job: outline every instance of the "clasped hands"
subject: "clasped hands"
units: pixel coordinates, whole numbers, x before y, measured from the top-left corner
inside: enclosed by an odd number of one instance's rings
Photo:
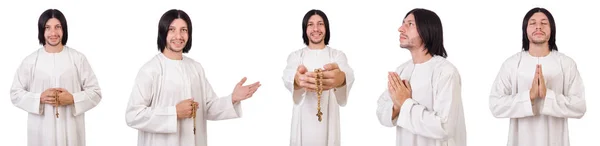
[[[346,74],[342,71],[340,69],[337,63],[330,63],[323,66],[323,71],[320,73],[323,75],[321,80],[322,84],[322,89],[325,90],[333,89],[339,87],[344,86],[346,82]],[[309,72],[304,65],[299,65],[296,72],[294,79],[294,86],[296,90],[302,88],[308,91],[313,92],[317,90],[316,79],[318,74],[314,72]]]
[[[48,89],[47,89],[41,94],[40,99],[40,103],[45,104],[50,104],[54,106],[59,106],[70,105],[74,103],[73,96],[72,94],[65,89],[63,88],[50,88]]]

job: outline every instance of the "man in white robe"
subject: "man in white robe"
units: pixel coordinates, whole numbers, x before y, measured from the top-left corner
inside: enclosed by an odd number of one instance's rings
[[[39,42],[43,47],[37,50],[23,60],[15,75],[13,83],[10,91],[12,103],[17,107],[22,109],[28,113],[27,130],[27,142],[29,146],[86,146],[85,131],[85,112],[95,107],[101,100],[101,94],[97,79],[92,69],[85,56],[81,53],[71,48],[66,46],[68,35],[66,19],[60,11],[55,9],[47,9],[40,17],[38,23],[38,28],[39,32],[38,36]]]
[[[534,8],[527,13],[523,20],[523,50],[507,59],[503,64],[496,78],[491,90],[489,103],[489,107],[493,115],[497,118],[510,118],[510,123],[508,141],[508,146],[569,146],[568,118],[580,118],[586,113],[586,105],[584,97],[584,85],[573,59],[557,51],[555,40],[556,32],[555,22],[550,12],[543,8]]]
[[[434,12],[424,9],[412,9],[405,17],[402,25],[399,29],[400,35],[400,47],[408,49],[413,58],[399,66],[395,72],[388,73],[388,89],[382,93],[378,101],[377,116],[382,125],[396,128],[396,146],[466,146],[466,130],[461,95],[461,80],[458,70],[445,58],[447,55],[443,43],[443,34],[441,21]]]
[[[160,19],[157,43],[160,53],[147,62],[140,70],[136,78],[135,82],[126,111],[126,121],[129,126],[138,130],[138,146],[207,146],[207,135],[206,124],[207,120],[221,120],[241,117],[241,101],[251,97],[260,86],[258,82],[243,87],[246,77],[236,85],[231,95],[218,98],[208,81],[202,65],[194,60],[182,55],[191,49],[192,37],[192,24],[188,15],[184,11],[172,9],[166,12]],[[195,111],[195,120],[191,117]]]
[[[349,92],[354,81],[354,76],[352,68],[348,64],[347,57],[342,51],[328,47],[328,44],[330,36],[329,23],[325,14],[319,10],[310,10],[304,17],[302,23],[303,35],[303,39],[307,47],[293,52],[287,57],[287,65],[283,72],[283,81],[286,88],[292,93],[293,107],[290,141],[290,146],[340,146],[340,131],[339,106],[346,106]],[[316,90],[316,76],[315,69],[322,69],[323,73],[322,98],[318,101]],[[321,111],[321,121],[317,115],[319,103]]]

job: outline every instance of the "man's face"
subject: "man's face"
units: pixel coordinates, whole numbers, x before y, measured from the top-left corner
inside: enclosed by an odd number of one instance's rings
[[[188,39],[188,27],[186,23],[183,19],[177,19],[173,20],[169,27],[166,39],[167,43],[166,48],[174,52],[182,52],[184,47],[186,46]]]
[[[421,38],[418,32],[417,27],[415,23],[414,15],[413,14],[409,14],[404,20],[401,26],[398,30],[400,33],[400,47],[409,49],[418,47],[422,46],[423,43]]]
[[[532,16],[528,21],[527,32],[527,36],[530,42],[531,43],[538,44],[542,44],[547,43],[551,35],[551,28],[549,21],[547,17],[544,13],[540,12],[536,12]]]
[[[311,44],[316,44],[323,43],[325,36],[326,32],[327,33],[325,29],[325,24],[321,16],[315,14],[310,17],[308,21],[307,26],[306,32],[308,37],[310,41],[308,42]]]
[[[48,20],[45,25],[45,29],[44,36],[46,44],[52,46],[57,46],[62,44],[62,39],[63,33],[62,26],[59,20],[55,18],[52,18]]]

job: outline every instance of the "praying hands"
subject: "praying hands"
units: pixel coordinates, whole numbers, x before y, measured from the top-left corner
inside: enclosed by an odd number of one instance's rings
[[[394,119],[398,116],[400,109],[405,101],[410,98],[412,98],[412,89],[410,83],[406,80],[401,80],[399,76],[396,72],[389,72],[388,75],[388,90],[390,95],[393,102],[393,106],[392,111],[393,109],[392,119]]]
[[[535,99],[542,98],[540,99],[544,99],[546,96],[546,92],[547,90],[545,80],[542,71],[542,67],[540,64],[536,65],[536,70],[530,91],[530,99],[533,105]]]

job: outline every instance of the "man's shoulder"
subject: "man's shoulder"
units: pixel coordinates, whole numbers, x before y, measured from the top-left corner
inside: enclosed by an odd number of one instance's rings
[[[40,48],[39,48],[34,51],[33,51],[22,60],[22,64],[25,65],[30,65],[34,64],[38,56],[41,49],[43,49],[43,47],[42,47]]]
[[[69,55],[76,61],[80,61],[84,60],[87,61],[87,58],[85,54],[73,48],[68,46],[64,46],[64,50],[68,51]]]
[[[455,65],[445,58],[441,58],[441,56],[437,61],[435,68],[438,72],[446,74],[454,74],[459,75],[459,72]]]
[[[341,50],[333,47],[327,46],[330,50],[331,49],[332,52],[337,53],[345,53]]]
[[[345,56],[346,55],[345,52],[339,49],[333,47],[327,46],[335,56],[344,55]]]
[[[412,60],[413,59],[411,59],[406,61],[400,65],[396,67],[396,72],[399,72],[408,65],[411,64]]]
[[[519,52],[518,52],[512,55],[506,59],[505,60],[503,63],[503,66],[509,65],[513,65],[518,63],[523,55],[528,52],[524,51],[521,51]]]
[[[139,72],[147,74],[157,74],[161,72],[162,65],[159,54],[157,55],[156,55],[150,59],[140,68]]]
[[[290,61],[291,58],[292,60],[296,58],[300,57],[304,49],[306,49],[306,47],[292,51],[288,54],[287,60]]]
[[[294,50],[289,53],[290,57],[292,55],[298,55],[302,53],[307,47],[305,47],[298,49]]]
[[[572,65],[576,64],[574,59],[567,55],[563,53],[556,51],[552,51],[552,53],[556,54],[557,58],[560,59],[563,64],[568,64],[566,65],[574,64]]]

